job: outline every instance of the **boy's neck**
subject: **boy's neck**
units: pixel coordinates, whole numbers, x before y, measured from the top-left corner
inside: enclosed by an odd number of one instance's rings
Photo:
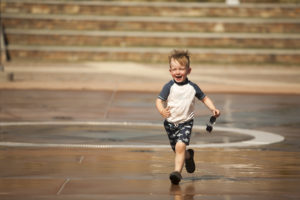
[[[174,82],[179,85],[184,85],[188,83],[189,81],[187,77],[183,82],[177,82],[173,79]]]

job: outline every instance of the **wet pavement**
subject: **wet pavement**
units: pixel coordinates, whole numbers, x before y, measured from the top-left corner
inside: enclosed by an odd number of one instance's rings
[[[171,185],[168,179],[168,175],[173,169],[174,153],[168,148],[136,148],[132,147],[112,148],[79,148],[61,147],[57,148],[41,147],[0,146],[0,199],[138,199],[210,199],[214,200],[243,199],[300,199],[299,187],[300,183],[300,95],[272,95],[208,94],[222,111],[222,115],[215,126],[265,131],[278,134],[286,138],[283,142],[267,145],[262,145],[239,148],[234,147],[226,148],[202,148],[196,149],[195,157],[197,169],[194,174],[183,173],[184,178],[178,187]],[[149,92],[89,91],[12,90],[0,90],[0,123],[25,122],[86,122],[86,125],[26,125],[0,126],[0,141],[27,142],[33,142],[43,144],[51,143],[62,144],[68,143],[77,144],[167,144],[168,140],[163,130],[159,128],[125,128],[121,126],[88,125],[89,122],[149,123],[162,124],[162,119],[155,109],[154,102],[157,94]],[[250,136],[237,135],[216,130],[211,135],[202,131],[194,133],[192,141],[201,141],[205,143],[217,142],[218,143],[248,140]],[[204,126],[210,114],[200,102],[197,106],[195,125]]]

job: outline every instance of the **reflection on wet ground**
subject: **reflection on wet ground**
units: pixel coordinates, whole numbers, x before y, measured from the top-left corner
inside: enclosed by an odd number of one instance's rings
[[[174,155],[171,149],[131,149],[96,149],[0,147],[0,199],[143,199],[228,199],[232,200],[241,199],[273,199],[300,199],[299,187],[300,181],[300,100],[300,96],[264,95],[211,94],[210,96],[222,111],[222,116],[217,122],[216,126],[234,127],[260,130],[277,133],[285,137],[285,142],[264,146],[256,146],[244,148],[212,148],[196,149],[195,157],[197,168],[194,174],[183,173],[184,178],[179,186],[172,186],[168,179],[168,174],[172,171]],[[154,107],[155,94],[151,93],[83,91],[35,91],[1,90],[0,95],[0,122],[38,121],[116,121],[161,123],[161,119]],[[70,126],[48,127],[43,126],[31,127],[1,127],[0,141],[15,140],[46,142],[52,141],[65,142],[133,142],[140,142],[146,139],[167,144],[167,140],[164,135],[158,135],[156,131],[143,132],[138,136],[139,130],[121,130],[117,127],[111,128],[106,127]],[[208,111],[199,102],[197,109],[195,124],[204,126],[209,116]],[[208,142],[222,138],[222,133],[215,132],[208,136],[201,133],[194,133],[192,140],[201,140]],[[97,135],[98,131],[104,134]]]

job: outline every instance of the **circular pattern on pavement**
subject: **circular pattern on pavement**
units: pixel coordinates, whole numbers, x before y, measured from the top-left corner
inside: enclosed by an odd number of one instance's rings
[[[118,122],[50,122],[4,122],[0,123],[1,131],[1,139],[0,146],[15,147],[51,147],[56,148],[60,147],[71,148],[170,148],[162,124],[146,123]],[[214,127],[213,133],[205,133],[205,127],[199,126],[193,126],[193,137],[190,147],[195,148],[214,148],[237,147],[242,147],[262,145],[266,145],[283,141],[285,137],[273,133],[256,130],[222,127]]]

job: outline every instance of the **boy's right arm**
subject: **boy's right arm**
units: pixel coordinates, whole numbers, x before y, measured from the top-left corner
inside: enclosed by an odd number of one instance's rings
[[[170,117],[170,112],[169,107],[165,108],[164,105],[164,101],[158,98],[157,97],[156,103],[156,107],[158,111],[162,116],[163,118],[167,118]]]

